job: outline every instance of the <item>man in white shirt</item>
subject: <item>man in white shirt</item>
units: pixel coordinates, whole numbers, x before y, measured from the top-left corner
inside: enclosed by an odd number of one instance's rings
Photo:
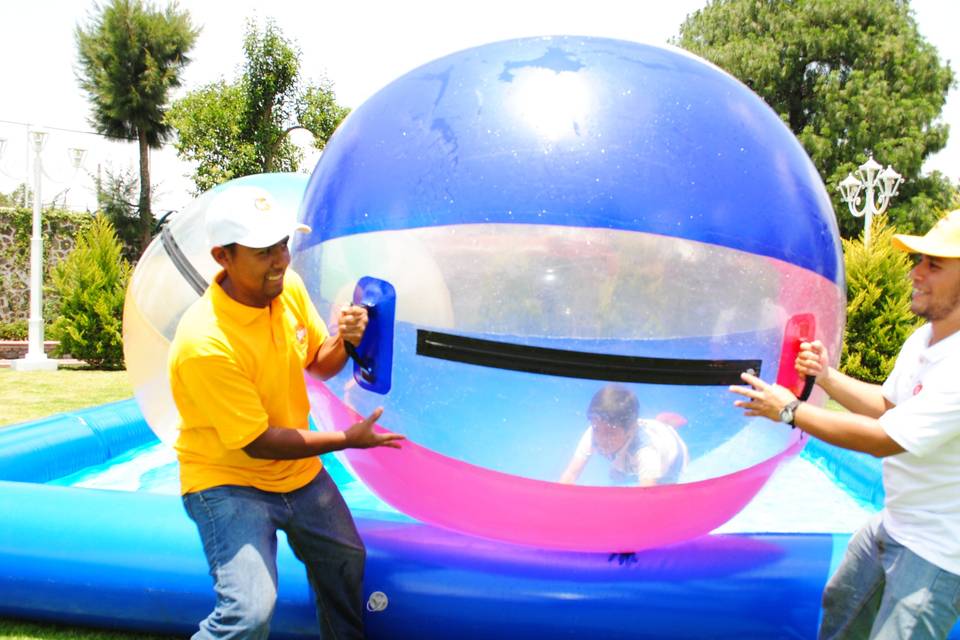
[[[919,258],[910,275],[913,283],[911,310],[928,321],[904,343],[892,373],[882,386],[863,383],[828,367],[828,353],[819,341],[803,344],[795,366],[802,375],[815,376],[818,384],[850,413],[831,411],[798,401],[788,390],[744,373],[742,379],[750,385],[730,387],[732,391],[747,398],[736,402],[747,414],[787,422],[831,444],[884,458],[883,479],[886,496],[884,509],[851,539],[845,558],[824,591],[820,638],[946,638],[960,615],[960,210],[949,213],[924,236],[895,235],[894,246]]]

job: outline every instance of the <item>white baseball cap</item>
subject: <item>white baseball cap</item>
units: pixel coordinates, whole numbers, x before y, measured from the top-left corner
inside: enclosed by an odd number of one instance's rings
[[[268,191],[259,187],[248,185],[241,185],[227,188],[213,198],[206,211],[205,228],[211,246],[225,246],[235,243],[252,248],[261,248],[270,247],[298,231],[310,232],[310,227],[296,221],[296,211],[282,208]]]

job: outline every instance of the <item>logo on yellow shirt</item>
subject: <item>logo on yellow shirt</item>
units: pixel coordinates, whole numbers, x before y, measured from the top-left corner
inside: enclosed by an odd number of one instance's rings
[[[304,343],[306,338],[307,332],[303,325],[297,327],[295,334],[298,342],[302,345]]]

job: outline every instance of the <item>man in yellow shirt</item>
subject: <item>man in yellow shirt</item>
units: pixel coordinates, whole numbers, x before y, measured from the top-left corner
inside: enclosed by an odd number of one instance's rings
[[[319,432],[309,430],[305,372],[325,380],[337,374],[347,362],[344,340],[358,345],[368,322],[366,309],[354,305],[340,312],[337,336],[329,336],[298,275],[289,269],[289,236],[310,229],[297,223],[292,212],[280,210],[268,192],[254,186],[238,186],[217,195],[206,212],[206,228],[212,255],[222,269],[203,296],[183,315],[170,349],[169,378],[181,421],[176,445],[184,506],[199,530],[217,596],[216,608],[201,624],[193,639],[267,639],[277,593],[276,530],[284,530],[297,557],[306,564],[324,638],[362,638],[362,583],[366,551],[342,497],[317,455],[346,448],[399,447],[400,435],[374,431],[381,408],[345,431]]]

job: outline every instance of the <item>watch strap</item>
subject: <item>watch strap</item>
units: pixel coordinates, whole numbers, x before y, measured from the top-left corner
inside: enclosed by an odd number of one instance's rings
[[[785,406],[785,410],[789,411],[790,419],[788,422],[792,428],[796,428],[796,411],[797,409],[803,401],[798,399],[792,401]]]

